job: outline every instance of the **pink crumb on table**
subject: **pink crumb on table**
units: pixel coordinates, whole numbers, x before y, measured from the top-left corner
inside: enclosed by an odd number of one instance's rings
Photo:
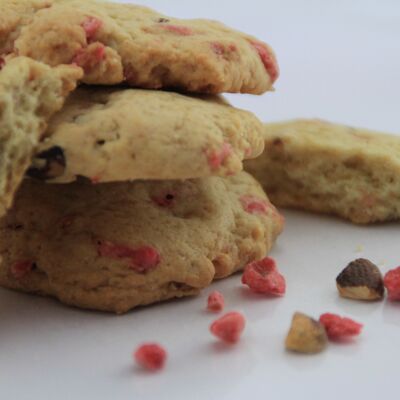
[[[208,159],[208,163],[212,170],[215,170],[219,168],[224,162],[232,153],[233,151],[231,145],[228,143],[223,143],[220,149],[218,150],[213,150],[209,152],[208,153],[207,157]]]
[[[207,306],[207,310],[214,312],[219,312],[223,310],[224,308],[224,298],[222,294],[218,291],[212,291],[208,297]]]
[[[167,353],[165,349],[160,345],[156,343],[145,343],[138,347],[134,352],[133,357],[137,364],[144,368],[148,370],[153,371],[159,370],[164,367],[167,357]]]
[[[161,258],[158,252],[155,248],[148,246],[144,246],[136,248],[132,248],[128,246],[112,243],[114,242],[100,240],[98,243],[98,252],[99,256],[117,259],[126,259],[130,268],[139,273],[145,273],[155,268],[161,262]]]
[[[33,268],[34,264],[35,263],[29,260],[23,260],[13,264],[10,268],[11,275],[16,279],[21,279],[27,275]]]
[[[327,334],[330,340],[337,340],[346,339],[352,336],[356,336],[360,334],[362,329],[363,325],[349,318],[339,316],[335,314],[329,313],[325,313],[320,316],[319,321],[325,328]]]
[[[232,344],[238,342],[244,330],[245,326],[245,318],[241,313],[237,312],[229,312],[223,316],[213,322],[210,326],[210,332],[217,337],[223,341]]]
[[[269,257],[264,258],[264,259],[250,263],[245,267],[242,277],[242,283],[247,285],[253,292],[264,294],[278,296],[283,296],[286,291],[286,285],[285,278],[278,271],[275,260]]]
[[[257,51],[266,70],[269,75],[272,82],[273,83],[276,81],[279,76],[279,68],[277,63],[273,56],[271,55],[271,51],[268,49],[266,45],[260,42],[252,41],[250,43],[255,49]]]
[[[182,36],[188,36],[193,35],[193,33],[192,29],[189,28],[184,26],[173,25],[167,24],[162,24],[164,25],[159,25],[160,27],[161,28],[165,30],[170,32],[175,33]]]
[[[94,38],[99,29],[102,27],[103,23],[100,19],[96,18],[97,17],[88,16],[82,23],[81,25],[85,32],[88,42],[91,42]]]
[[[385,275],[383,281],[385,286],[387,290],[389,300],[394,301],[400,301],[400,266],[396,268],[388,271]]]
[[[254,214],[259,213],[263,214],[267,213],[268,209],[270,208],[269,203],[265,200],[255,197],[257,196],[248,195],[245,195],[241,196],[240,200],[245,211],[251,214]]]

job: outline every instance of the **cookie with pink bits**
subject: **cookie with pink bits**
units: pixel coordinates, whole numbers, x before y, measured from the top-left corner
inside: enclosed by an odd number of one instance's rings
[[[400,219],[400,137],[332,123],[320,120],[295,120],[286,122],[265,125],[265,151],[259,158],[246,162],[245,169],[252,174],[262,183],[272,202],[278,206],[295,208],[324,213],[334,214],[358,224],[363,224]]]
[[[77,80],[83,75],[80,68],[72,66],[61,66],[53,68],[25,57],[6,58],[0,58],[0,215],[3,215],[11,204],[14,194],[20,183],[46,128],[47,123],[51,116],[61,108],[67,95],[75,88]]]
[[[140,181],[94,185],[82,180],[69,184],[50,185],[30,179],[26,179],[16,197],[14,206],[0,222],[0,256],[3,260],[0,269],[0,285],[10,288],[55,297],[64,303],[80,307],[122,313],[132,308],[173,298],[197,294],[215,279],[228,276],[253,261],[263,258],[270,249],[282,229],[282,219],[257,182],[249,175],[243,172],[229,178],[213,177],[181,181]],[[255,214],[242,200],[245,195],[258,200],[266,206]]]
[[[185,20],[167,17],[143,6],[88,0],[2,0],[0,7],[0,55],[11,52],[30,57],[52,65],[76,63],[85,70],[83,81],[90,84],[117,84],[123,82],[131,86],[146,88],[179,88],[186,91],[206,93],[236,92],[260,94],[271,89],[279,73],[276,57],[269,46],[253,37],[232,29],[216,21],[195,19]]]
[[[242,160],[255,157],[262,152],[264,145],[262,135],[264,126],[252,113],[231,107],[221,97],[205,95],[195,97],[169,92],[149,90],[81,87],[73,93],[62,110],[51,120],[47,132],[48,138],[43,142],[38,150],[32,166],[28,172],[29,176],[53,183],[62,183],[74,181],[80,176],[86,177],[96,183],[142,179],[187,179],[204,177],[212,175],[228,176],[243,170]],[[257,212],[256,202],[244,197],[248,207],[252,208],[252,212]]]

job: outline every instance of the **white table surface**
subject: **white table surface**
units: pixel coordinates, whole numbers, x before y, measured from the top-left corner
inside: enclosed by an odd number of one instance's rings
[[[267,399],[375,399],[381,397],[398,398],[398,375],[400,352],[400,303],[379,302],[367,304],[338,298],[334,278],[348,262],[360,256],[367,257],[381,266],[383,272],[400,264],[399,224],[358,227],[334,218],[287,211],[287,228],[272,253],[287,279],[287,295],[280,299],[267,299],[251,294],[241,286],[239,275],[217,283],[198,297],[145,308],[120,316],[83,311],[65,307],[52,300],[0,290],[0,399],[33,400],[102,399],[244,399],[249,397]],[[201,1],[153,0],[141,2],[178,17],[212,17],[264,39],[276,49],[281,64],[281,77],[274,93],[261,97],[241,95],[228,96],[235,105],[252,110],[265,120],[277,120],[298,117],[315,117],[392,132],[399,132],[400,86],[400,3],[396,1],[267,1],[245,0]],[[283,344],[292,314],[296,309],[315,316],[328,311],[350,316],[366,324],[362,336],[351,344],[330,346],[326,352],[311,357],[285,353]],[[217,344],[207,330],[214,316],[204,311],[207,294],[214,288],[224,292],[228,310],[239,310],[245,314],[248,322],[242,342],[232,347]],[[156,374],[144,373],[133,366],[130,353],[139,343],[151,340],[164,344],[170,353],[165,370]]]

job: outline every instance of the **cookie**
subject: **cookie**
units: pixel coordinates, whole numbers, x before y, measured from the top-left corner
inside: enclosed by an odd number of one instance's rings
[[[237,92],[260,94],[270,90],[279,73],[275,55],[269,46],[255,38],[229,28],[218,22],[206,20],[182,20],[164,16],[146,7],[86,0],[2,0],[0,7],[0,54],[11,52],[30,57],[52,65],[75,63],[85,70],[83,81],[90,84],[116,84],[124,82],[132,86],[146,88],[180,88],[187,91],[208,93]]]
[[[14,208],[0,221],[0,255],[3,259],[0,269],[0,284],[6,287],[56,297],[66,304],[81,307],[122,313],[134,307],[172,298],[197,294],[214,279],[228,276],[252,261],[264,257],[282,229],[282,218],[270,203],[258,183],[249,175],[243,172],[230,178],[210,177],[196,180],[176,181],[141,181],[95,185],[80,181],[66,185],[49,185],[33,180],[25,180],[16,198]],[[253,207],[258,204],[265,207]]]
[[[52,182],[62,183],[74,181],[78,176],[86,177],[97,183],[141,179],[185,179],[203,177],[214,175],[231,175],[243,169],[242,160],[260,155],[264,147],[262,123],[251,113],[233,108],[218,97],[206,96],[194,97],[168,92],[134,89],[96,89],[88,87],[79,89],[71,95],[63,109],[51,120],[47,132],[49,136],[41,145],[32,166],[28,172],[29,176]]]
[[[400,137],[358,129],[317,120],[298,120],[289,122],[266,125],[265,132],[265,151],[260,158],[247,162],[246,169],[260,180],[274,204],[284,207],[291,207],[318,212],[335,214],[356,223],[362,224],[400,219]]]
[[[51,67],[24,57],[17,57],[10,59],[2,59],[0,70],[0,215],[4,214],[6,210],[11,204],[14,193],[31,161],[32,156],[50,117],[61,108],[65,98],[69,92],[75,88],[76,82],[82,75],[81,68],[68,66]]]

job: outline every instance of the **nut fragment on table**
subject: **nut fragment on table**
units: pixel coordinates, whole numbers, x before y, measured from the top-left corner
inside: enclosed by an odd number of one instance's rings
[[[286,349],[296,352],[303,353],[318,353],[325,349],[328,342],[328,338],[324,327],[321,323],[302,313],[296,312],[293,316],[291,326],[285,341]]]
[[[382,299],[384,295],[384,288],[382,274],[377,266],[367,259],[360,258],[353,261],[337,276],[336,281],[338,290],[341,296],[346,298],[369,301]]]

